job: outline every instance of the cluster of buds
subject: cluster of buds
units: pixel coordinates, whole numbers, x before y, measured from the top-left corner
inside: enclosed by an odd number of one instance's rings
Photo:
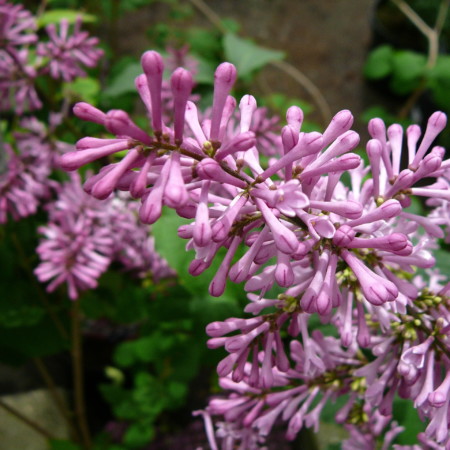
[[[116,190],[129,191],[132,197],[140,200],[139,217],[143,223],[152,224],[160,218],[164,205],[191,221],[177,230],[195,256],[188,271],[194,276],[203,273],[224,248],[226,253],[210,283],[210,295],[222,296],[227,282],[244,283],[250,301],[244,311],[254,317],[230,319],[208,325],[209,348],[224,347],[229,354],[218,365],[221,386],[234,392],[226,399],[213,399],[203,415],[213,438],[211,416],[221,417],[230,427],[221,426],[219,435],[227,442],[226,429],[245,440],[247,448],[259,448],[261,436],[267,435],[276,421],[288,421],[287,438],[293,439],[303,426],[318,428],[320,412],[327,401],[349,394],[347,406],[338,413],[338,421],[352,425],[366,423],[367,427],[351,431],[350,439],[373,442],[391,420],[394,394],[413,399],[422,416],[431,418],[423,438],[439,446],[448,444],[449,440],[447,377],[439,379],[439,369],[447,371],[449,350],[446,337],[450,326],[447,298],[449,285],[435,282],[429,293],[413,275],[417,267],[429,272],[436,264],[432,252],[449,222],[436,211],[447,207],[450,191],[445,173],[450,167],[450,160],[444,160],[444,149],[432,144],[447,122],[444,112],[433,113],[423,133],[415,124],[406,130],[407,154],[403,155],[403,128],[396,124],[387,128],[380,118],[369,122],[370,141],[366,144],[369,166],[357,152],[360,136],[352,130],[353,116],[348,110],[338,112],[323,132],[302,132],[303,112],[297,107],[288,108],[285,125],[277,139],[270,133],[271,150],[259,142],[255,127],[262,115],[254,97],[246,95],[237,103],[230,93],[238,73],[231,63],[222,63],[215,72],[213,105],[201,119],[194,103],[189,101],[194,83],[190,72],[178,67],[169,79],[173,97],[173,120],[169,122],[163,117],[162,94],[164,64],[161,55],[151,50],[142,56],[143,74],[136,78],[136,87],[148,113],[152,132],[138,127],[124,110],[112,110],[105,113],[83,102],[73,108],[77,117],[103,125],[114,137],[104,139],[85,137],[76,144],[76,151],[63,155],[60,165],[69,171],[119,152],[128,151],[122,160],[108,164],[85,182],[84,189],[96,199],[107,199]],[[308,330],[309,318],[315,316],[337,328],[339,339]],[[434,208],[426,218],[408,211],[413,197],[425,198]],[[361,347],[374,356],[368,358],[358,351]],[[393,440],[400,428],[394,426],[390,432]],[[271,155],[267,165],[259,155]],[[274,290],[282,293],[269,299]]]

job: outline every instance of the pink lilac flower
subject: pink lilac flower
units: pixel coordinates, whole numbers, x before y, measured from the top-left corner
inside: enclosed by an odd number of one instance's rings
[[[40,282],[51,281],[47,288],[50,292],[63,283],[67,284],[69,296],[73,300],[78,298],[80,291],[97,287],[99,278],[108,268],[111,262],[115,261],[121,264],[124,270],[131,272],[142,278],[150,277],[155,281],[175,275],[167,264],[155,251],[153,239],[149,234],[148,227],[139,222],[135,211],[124,198],[112,197],[106,202],[99,201],[86,194],[82,189],[79,176],[73,175],[71,181],[60,187],[56,201],[48,205],[49,223],[39,228],[43,238],[37,249],[41,262],[34,271]]]
[[[223,416],[228,430],[250,427],[265,437],[277,421],[286,422],[288,439],[294,438],[303,426],[318,428],[320,412],[326,403],[340,395],[350,394],[349,403],[338,415],[340,422],[347,421],[351,435],[346,448],[371,448],[392,418],[392,403],[396,394],[414,401],[422,416],[430,420],[423,438],[444,446],[448,440],[448,378],[434,374],[447,372],[448,363],[446,338],[450,330],[448,308],[448,283],[443,285],[436,274],[429,273],[430,289],[411,280],[416,268],[431,270],[436,262],[432,254],[445,223],[440,218],[414,215],[407,210],[413,197],[425,197],[429,203],[450,200],[448,181],[441,176],[450,166],[442,148],[432,144],[448,121],[442,112],[433,113],[422,136],[417,125],[406,130],[407,168],[402,167],[403,128],[397,124],[387,128],[380,118],[369,122],[370,141],[366,144],[369,166],[355,152],[360,136],[352,130],[353,116],[347,109],[337,113],[322,133],[301,131],[303,113],[295,106],[286,112],[287,124],[281,131],[281,146],[274,150],[268,164],[259,156],[263,151],[250,125],[258,122],[256,100],[248,95],[241,99],[237,116],[236,101],[230,94],[237,75],[233,65],[225,62],[216,69],[212,109],[205,119],[189,99],[194,82],[186,70],[178,68],[172,74],[173,120],[163,117],[163,58],[152,50],[142,56],[143,74],[138,77],[135,84],[151,119],[150,131],[139,128],[124,111],[113,110],[105,113],[85,103],[74,106],[77,117],[103,125],[115,137],[106,139],[87,137],[77,142],[77,151],[62,156],[62,166],[70,171],[103,157],[129,150],[120,162],[109,164],[85,183],[85,190],[98,199],[108,198],[115,189],[127,191],[141,202],[139,213],[141,221],[154,224],[166,205],[191,222],[177,230],[195,256],[188,270],[194,277],[209,268],[221,249],[226,253],[210,284],[211,295],[222,296],[227,280],[244,284],[250,301],[245,310],[254,317],[229,319],[208,325],[209,348],[224,347],[228,354],[217,367],[222,387],[233,392],[225,399],[212,399],[207,414]],[[317,313],[321,321],[338,329],[338,339],[308,329],[309,316]],[[362,407],[361,423],[368,417],[365,427],[355,427],[351,409]],[[400,430],[394,423],[386,442],[391,442]],[[281,294],[270,299],[269,291],[275,286]],[[358,350],[362,346],[373,356],[369,360]],[[350,183],[344,183],[344,173],[349,175]],[[287,343],[285,330],[292,339]]]
[[[19,46],[35,43],[37,40],[37,36],[35,33],[37,26],[34,16],[21,5],[20,4],[16,5],[5,0],[0,0],[0,48],[8,48],[10,51]]]
[[[14,108],[16,113],[19,115],[26,111],[32,111],[42,108],[42,103],[38,96],[34,85],[35,80],[38,75],[36,68],[29,63],[29,51],[25,48],[21,48],[20,50],[10,53],[0,49],[0,110],[7,110]]]
[[[97,47],[99,42],[98,38],[90,37],[87,31],[81,31],[82,19],[80,16],[75,23],[73,30],[70,30],[70,23],[65,19],[61,20],[58,31],[55,24],[50,24],[45,28],[50,39],[50,42],[40,42],[37,47],[37,54],[50,60],[47,69],[52,77],[56,79],[61,79],[65,81],[70,81],[77,77],[83,77],[87,75],[82,66],[91,67],[95,67],[100,59],[103,55],[103,50]]]

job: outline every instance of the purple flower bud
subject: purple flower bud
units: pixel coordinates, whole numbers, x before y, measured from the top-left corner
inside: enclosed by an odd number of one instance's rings
[[[379,140],[383,147],[386,143],[386,128],[384,123],[382,119],[376,118],[369,120],[368,129],[369,133],[373,139],[375,139]]]
[[[180,155],[177,151],[173,151],[170,157],[170,172],[164,193],[164,203],[168,206],[175,209],[183,206],[189,201],[189,196],[182,176],[180,164]]]
[[[244,189],[247,185],[244,181],[237,178],[229,174],[223,170],[218,162],[211,158],[205,158],[199,162],[196,168],[197,173],[200,178],[206,180],[218,181],[225,184],[230,184],[237,187]]]
[[[145,132],[135,125],[126,112],[121,110],[110,110],[106,115],[105,124],[105,128],[113,134],[120,136],[125,136],[130,137],[151,146],[152,140]]]
[[[242,97],[239,105],[240,113],[241,113],[240,128],[241,133],[245,132],[250,130],[252,119],[253,114],[257,108],[257,104],[255,98],[250,95],[246,95]]]
[[[370,165],[372,173],[373,181],[373,194],[376,199],[380,194],[380,163],[382,151],[382,145],[380,141],[376,139],[373,139],[368,141],[366,148],[367,153],[370,161]]]
[[[106,156],[113,154],[117,152],[129,149],[132,145],[127,139],[121,140],[97,140],[93,138],[82,138],[76,145],[81,147],[86,145],[93,144],[92,147],[74,152],[70,152],[65,154],[60,157],[59,162],[60,167],[67,171],[72,171],[78,169],[84,165]],[[106,143],[102,147],[100,143]],[[108,142],[112,142],[109,145]]]
[[[343,250],[341,254],[343,258],[350,267],[359,281],[363,294],[369,302],[377,306],[389,301],[393,301],[398,295],[398,289],[393,283],[377,275],[369,269],[354,255],[345,250]]]
[[[234,65],[225,61],[216,68],[214,79],[214,94],[212,111],[211,116],[211,126],[209,139],[213,141],[217,141],[219,137],[220,126],[224,107],[227,98],[236,79],[237,75],[236,69]]]
[[[380,220],[387,220],[397,216],[402,212],[402,206],[398,201],[394,199],[390,199],[385,202],[380,206],[357,219],[349,221],[346,224],[354,227],[362,224],[371,223]]]
[[[201,126],[200,125],[198,117],[197,109],[194,103],[188,101],[187,104],[185,114],[185,119],[188,125],[193,133],[198,144],[203,145],[207,140],[207,139]],[[196,141],[192,140],[192,145],[188,145],[192,139],[188,138],[184,140],[184,147],[189,146],[186,148],[191,149],[188,147],[194,147]],[[201,151],[197,153],[203,154],[205,152]],[[190,150],[197,152],[195,149]]]
[[[307,133],[301,134],[298,142],[294,148],[290,152],[286,154],[262,173],[258,176],[259,180],[263,181],[270,177],[287,165],[305,156],[319,152],[323,145],[322,134],[315,132]]]
[[[286,118],[288,125],[292,127],[296,130],[297,134],[299,133],[304,117],[303,111],[299,107],[295,106],[290,106],[292,107],[289,107],[286,113]]]
[[[349,110],[342,110],[337,113],[332,119],[330,123],[326,129],[323,134],[323,145],[327,146],[337,138],[344,133],[350,129],[353,123],[353,116]]]
[[[434,341],[434,337],[430,336],[424,341],[420,344],[411,347],[402,354],[401,359],[404,363],[415,366],[418,370],[424,367],[425,359],[427,353],[430,347]]]
[[[268,207],[263,201],[259,199],[255,199],[255,202],[263,215],[266,223],[267,223],[274,238],[277,248],[284,253],[289,254],[296,252],[298,245],[298,240],[295,234],[285,226],[279,221]]]
[[[227,156],[236,152],[241,151],[246,151],[251,148],[255,146],[256,142],[255,134],[250,131],[246,131],[246,132],[239,134],[226,143],[223,147],[219,148],[215,156],[215,160],[222,160]]]
[[[358,144],[360,140],[359,134],[354,131],[350,130],[337,137],[337,138],[316,160],[312,162],[308,165],[308,169],[314,169],[335,158],[354,149]]]
[[[154,132],[161,133],[162,129],[162,107],[161,98],[162,80],[164,68],[163,60],[160,54],[154,51],[146,51],[141,58],[141,64],[147,79],[151,99],[152,111],[152,125]]]
[[[394,124],[388,127],[387,133],[390,145],[392,156],[392,164],[393,172],[394,176],[399,173],[400,167],[402,148],[403,130],[402,126],[398,124]]]
[[[344,224],[337,229],[333,238],[333,244],[339,246],[344,247],[348,246],[355,236],[356,234],[355,230],[351,227],[345,224]]]
[[[227,341],[225,345],[226,350],[231,353],[241,352],[246,347],[258,336],[263,333],[266,333],[270,328],[269,322],[265,322],[248,332],[244,334],[236,336],[230,337]]]
[[[450,372],[447,373],[443,381],[439,387],[428,395],[428,402],[434,407],[439,408],[443,406],[448,400],[449,393],[450,387]]]
[[[139,211],[139,218],[144,223],[151,224],[158,220],[161,215],[164,190],[169,176],[171,162],[169,158],[162,168],[160,176],[148,195],[142,199],[142,204]]]
[[[410,169],[405,169],[400,172],[396,179],[394,183],[383,195],[386,198],[392,197],[399,191],[407,189],[413,185],[414,181],[414,174]]]
[[[193,79],[190,72],[182,68],[178,68],[173,73],[170,80],[174,103],[174,126],[175,142],[181,142],[183,137],[185,113],[187,101],[192,91],[193,85]]]
[[[344,217],[351,219],[358,219],[362,214],[363,206],[358,202],[353,200],[349,200],[341,202],[327,202],[314,200],[310,200],[310,207],[321,210],[329,211]]]
[[[73,111],[76,116],[81,119],[99,124],[103,126],[106,118],[106,114],[89,104],[84,102],[79,102],[73,107]]]
[[[408,156],[408,164],[411,165],[415,157],[417,145],[417,143],[420,138],[421,134],[421,130],[419,126],[417,125],[411,125],[407,128],[406,132],[407,136]]]
[[[432,143],[437,136],[445,127],[447,123],[447,119],[446,115],[442,112],[439,111],[432,114],[428,120],[427,127],[421,143],[412,163],[410,166],[413,170],[417,169],[421,160],[427,151],[430,147]]]
[[[224,292],[226,287],[226,281],[228,272],[233,258],[238,246],[242,240],[239,236],[234,237],[225,257],[222,261],[220,266],[212,280],[209,286],[209,292],[211,296],[217,297],[221,296]]]
[[[294,278],[294,273],[291,265],[289,256],[282,252],[278,251],[277,256],[277,263],[275,273],[275,278],[279,286],[285,287],[289,287],[293,284]]]
[[[116,187],[119,180],[127,170],[134,165],[135,161],[140,157],[138,150],[131,150],[119,163],[115,165],[113,169],[103,176],[92,188],[90,194],[96,198],[101,199],[106,199],[112,192]]]

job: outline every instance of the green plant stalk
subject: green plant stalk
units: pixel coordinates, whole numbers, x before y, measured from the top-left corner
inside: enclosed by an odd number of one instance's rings
[[[450,4],[450,0],[442,0],[439,9],[434,27],[432,28],[426,24],[423,20],[404,0],[391,0],[428,40],[428,54],[426,67],[428,70],[433,68],[436,64],[439,50],[439,38],[443,28]],[[424,78],[419,85],[412,93],[403,106],[398,114],[399,118],[405,118],[422,94],[426,89],[426,81]]]
[[[59,393],[52,377],[41,358],[33,358],[33,362],[37,368],[47,386],[56,406],[64,418],[70,430],[71,435],[76,441],[80,441],[79,433],[73,421],[74,416],[72,412],[65,406],[64,401]]]
[[[77,424],[80,431],[83,444],[87,449],[91,448],[91,438],[86,416],[84,393],[83,365],[82,346],[82,339],[80,325],[80,298],[72,303],[71,315],[72,335],[72,348],[71,352],[73,373],[74,391],[75,415]]]

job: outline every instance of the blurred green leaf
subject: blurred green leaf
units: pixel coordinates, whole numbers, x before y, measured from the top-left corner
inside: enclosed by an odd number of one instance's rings
[[[49,450],[79,450],[82,448],[70,441],[57,439],[53,439],[50,441],[50,445]]]
[[[154,435],[154,428],[151,424],[143,423],[145,424],[137,423],[132,423],[128,428],[123,438],[123,443],[133,448],[138,448],[143,446],[151,441]]]
[[[119,344],[116,349],[114,355],[114,360],[117,365],[123,367],[129,367],[135,362],[136,358],[134,350],[135,345],[135,341],[126,341]]]
[[[436,260],[436,265],[435,267],[439,269],[440,273],[441,273],[447,277],[447,279],[450,278],[450,266],[449,262],[450,258],[450,254],[448,251],[441,249],[435,249],[432,253]]]
[[[47,315],[43,319],[31,326],[25,326],[14,328],[0,328],[0,360],[7,363],[15,364],[19,364],[31,357],[41,357],[58,353],[69,348],[68,342],[64,341],[59,334],[54,324]]]
[[[212,85],[214,82],[214,76],[215,68],[214,64],[210,61],[201,57],[195,56],[195,58],[198,62],[198,66],[197,71],[195,78],[196,83],[201,84],[207,84]]]
[[[207,60],[212,61],[218,60],[221,50],[221,42],[217,33],[201,28],[197,28],[193,27],[186,30],[186,40],[192,53],[198,55]]]
[[[398,94],[403,95],[408,94],[418,87],[425,72],[426,64],[426,56],[422,54],[410,51],[401,50],[394,53],[392,64],[392,78],[390,84],[391,89]]]
[[[143,73],[143,70],[141,66],[140,62],[134,62],[128,64],[114,77],[112,81],[109,85],[103,92],[105,96],[111,98],[115,97],[131,92],[136,93],[136,90],[134,82],[137,76]]]
[[[365,76],[370,79],[379,79],[383,78],[387,76],[391,73],[392,69],[392,64],[393,56],[394,52],[392,47],[388,45],[384,45],[374,49],[370,52],[363,69]]]
[[[45,27],[50,24],[56,24],[60,23],[63,19],[67,20],[70,24],[74,24],[77,20],[77,19],[81,17],[82,21],[86,23],[91,22],[96,22],[97,20],[96,16],[82,12],[77,10],[63,9],[54,9],[45,12],[37,18],[37,23],[39,28]]]
[[[286,56],[284,52],[266,48],[255,44],[247,39],[241,38],[232,33],[227,33],[224,37],[224,46],[225,56],[227,60],[236,66],[239,76],[244,77],[254,71],[263,67],[269,62],[282,59]]]
[[[434,101],[441,107],[450,110],[450,55],[439,55],[435,66],[429,70],[427,78],[427,86],[431,89]]]
[[[397,397],[394,399],[393,410],[393,418],[406,429],[396,438],[395,443],[403,445],[410,445],[417,444],[417,434],[425,430],[425,424],[420,419],[416,410],[410,400],[402,399]]]
[[[92,77],[79,77],[71,82],[63,83],[62,93],[65,98],[69,98],[73,101],[84,101],[89,103],[93,105],[97,105],[98,96],[100,89],[100,84],[98,80]]]

